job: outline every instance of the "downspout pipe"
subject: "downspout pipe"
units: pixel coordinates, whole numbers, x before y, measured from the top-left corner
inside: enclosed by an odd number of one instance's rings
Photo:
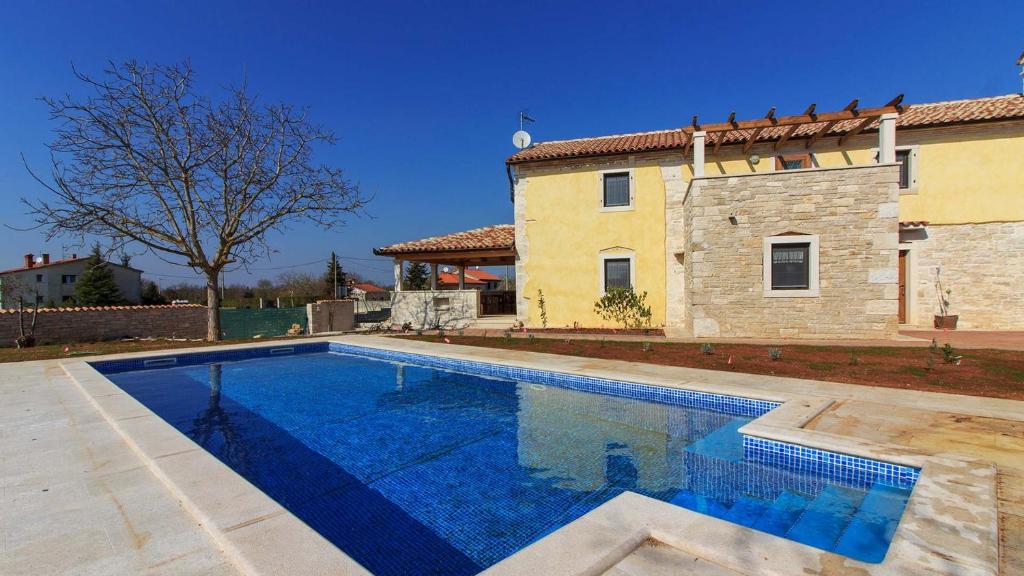
[[[506,172],[509,183],[509,187],[510,201],[514,203],[514,189],[516,177],[513,174],[512,165],[510,162],[506,162]]]

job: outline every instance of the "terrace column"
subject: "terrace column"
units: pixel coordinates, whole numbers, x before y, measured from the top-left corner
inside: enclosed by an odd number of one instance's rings
[[[887,113],[880,116],[879,139],[879,152],[878,163],[895,163],[896,159],[895,154],[895,139],[896,121],[899,115],[895,113]]]
[[[402,280],[402,260],[395,258],[394,261],[394,292],[401,292]]]
[[[692,133],[693,143],[693,173],[695,178],[703,177],[705,174],[705,147],[706,131],[696,131]]]
[[[465,290],[465,265],[459,266],[459,277],[458,290]]]
[[[431,267],[431,290],[436,291],[438,290],[438,264],[432,262]]]

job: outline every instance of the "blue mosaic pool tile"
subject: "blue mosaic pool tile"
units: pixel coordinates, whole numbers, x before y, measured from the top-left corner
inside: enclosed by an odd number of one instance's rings
[[[474,361],[470,361],[351,345],[332,342],[329,346],[330,352],[372,357],[394,362],[406,363],[452,371],[555,386],[587,392],[632,398],[640,400],[714,410],[730,414],[759,417],[782,404],[777,402],[627,382],[584,376]]]
[[[876,482],[891,486],[907,488],[912,487],[918,479],[920,474],[919,468],[869,459],[746,435],[743,435],[744,458],[748,460],[812,473],[832,479],[862,484]]]

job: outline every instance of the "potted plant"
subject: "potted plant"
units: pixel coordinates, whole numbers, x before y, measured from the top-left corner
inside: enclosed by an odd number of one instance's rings
[[[941,282],[939,278],[939,271],[937,268],[936,273],[936,285],[940,314],[934,315],[934,328],[941,329],[956,330],[958,319],[958,315],[950,314],[950,303],[951,289],[948,288],[943,290]]]

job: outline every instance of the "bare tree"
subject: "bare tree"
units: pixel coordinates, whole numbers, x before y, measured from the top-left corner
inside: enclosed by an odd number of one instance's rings
[[[55,140],[50,145],[52,165],[50,179],[31,174],[55,195],[55,199],[24,200],[37,223],[52,237],[64,234],[101,236],[121,245],[134,241],[168,262],[189,266],[206,277],[209,340],[220,339],[218,275],[227,267],[243,267],[271,251],[264,235],[302,221],[328,227],[342,224],[346,216],[358,212],[366,203],[357,186],[344,178],[341,168],[313,164],[314,146],[334,143],[332,132],[307,120],[307,112],[284,104],[261,105],[242,88],[227,89],[223,100],[213,101],[196,92],[190,64],[163,66],[131,62],[110,65],[99,78],[72,71],[91,92],[86,98],[43,98],[57,124]]]

